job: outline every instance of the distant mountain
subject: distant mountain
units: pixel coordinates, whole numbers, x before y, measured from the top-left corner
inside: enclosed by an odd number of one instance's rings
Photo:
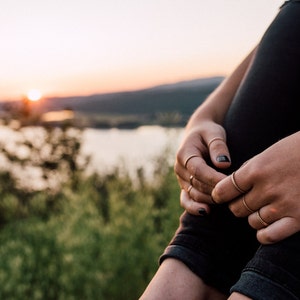
[[[143,124],[149,124],[176,125],[183,126],[192,113],[198,106],[222,81],[224,77],[210,77],[187,81],[183,81],[172,84],[161,85],[145,89],[133,91],[110,93],[85,96],[65,97],[59,97],[44,99],[39,108],[44,112],[54,111],[66,109],[71,109],[79,116],[84,119],[87,126],[105,127],[115,126],[124,127],[134,127]]]

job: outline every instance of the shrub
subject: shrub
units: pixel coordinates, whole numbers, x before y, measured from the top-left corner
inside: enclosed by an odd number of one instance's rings
[[[137,299],[144,289],[156,270],[158,258],[177,227],[178,219],[181,210],[178,203],[179,189],[171,168],[162,162],[168,160],[162,157],[157,159],[156,182],[148,182],[144,180],[133,182],[124,170],[117,169],[110,174],[102,175],[95,174],[88,176],[80,173],[75,190],[72,182],[66,182],[59,192],[50,196],[44,192],[39,192],[32,195],[20,218],[16,213],[15,207],[19,204],[12,193],[2,203],[6,203],[5,210],[9,220],[0,232],[0,299],[106,299]],[[143,171],[138,170],[137,178]]]

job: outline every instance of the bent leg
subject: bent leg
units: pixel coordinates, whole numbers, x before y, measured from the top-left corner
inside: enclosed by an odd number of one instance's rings
[[[140,298],[140,300],[180,300],[184,299],[195,300],[222,300],[227,299],[227,297],[211,287],[208,286],[184,264],[178,260],[170,258],[167,258],[161,265],[149,285]]]

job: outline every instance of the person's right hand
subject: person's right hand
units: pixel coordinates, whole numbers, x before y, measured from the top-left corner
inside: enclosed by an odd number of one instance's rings
[[[180,200],[181,206],[185,208],[189,213],[197,215],[202,214],[209,213],[210,208],[210,204],[213,204],[211,193],[215,185],[222,179],[227,176],[215,170],[215,168],[228,168],[230,165],[230,155],[226,143],[226,136],[224,128],[218,124],[212,121],[199,122],[199,127],[187,128],[186,134],[177,153],[174,169],[180,186],[182,190]]]

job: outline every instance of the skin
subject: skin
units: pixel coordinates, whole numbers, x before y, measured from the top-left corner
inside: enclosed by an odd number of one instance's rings
[[[257,230],[257,238],[260,243],[265,244],[274,243],[286,238],[300,230],[300,208],[299,204],[300,192],[299,180],[300,176],[300,163],[299,159],[300,135],[300,131],[279,141],[251,159],[234,173],[237,185],[247,192],[243,195],[235,188],[229,176],[222,178],[211,190],[211,195],[216,203],[223,203],[228,202],[229,207],[235,216],[240,217],[248,217],[248,221],[251,227]],[[193,185],[195,188],[190,192],[191,198],[184,189],[181,193],[181,205],[189,212],[195,215],[199,215],[199,209],[202,208],[209,212],[209,195],[205,194],[204,190],[209,193],[209,189],[203,188],[203,182],[207,182],[212,179],[205,179],[205,174],[197,175],[197,179],[193,179]],[[222,153],[222,155],[229,155],[226,144],[222,141],[218,141],[211,145],[210,155],[217,157]],[[259,220],[256,213],[258,210],[263,220],[269,224],[268,226],[263,226]],[[251,213],[243,203],[243,196],[247,206],[255,213]],[[200,160],[197,156],[193,161]]]
[[[248,207],[255,212],[253,214],[243,205],[242,196],[233,185],[229,177],[227,177],[216,185],[212,192],[213,199],[218,203],[229,202],[229,207],[236,217],[248,217],[248,222],[253,228],[257,230],[257,238],[261,244],[267,244],[274,243],[286,238],[300,230],[300,207],[299,203],[300,195],[300,188],[299,184],[300,172],[299,150],[300,144],[300,131],[281,140],[250,160],[235,173],[236,181],[241,188],[247,191],[244,196]],[[259,210],[262,219],[270,225],[265,227],[259,220],[256,213]]]
[[[209,213],[212,204],[228,203],[230,209],[236,217],[248,217],[249,224],[257,231],[257,239],[263,244],[270,244],[281,240],[300,230],[300,185],[298,184],[300,176],[300,156],[299,152],[300,142],[300,132],[286,137],[251,159],[235,172],[235,181],[246,193],[240,193],[233,184],[231,178],[209,166],[206,162],[210,159],[215,167],[219,169],[225,169],[230,166],[230,153],[226,143],[226,133],[222,125],[224,117],[242,80],[250,66],[256,50],[255,48],[234,71],[206,100],[194,113],[186,126],[184,139],[177,153],[174,169],[181,189],[180,204],[191,214],[198,215],[201,209]],[[140,299],[143,300],[162,299],[166,300],[187,299],[223,300],[227,297],[206,284],[180,261],[173,259],[165,259]],[[244,295],[234,292],[228,299],[233,300],[251,299]],[[265,226],[261,223],[257,215],[258,210],[261,217],[269,225]],[[220,156],[226,156],[229,160],[224,162],[217,161]],[[193,175],[192,184],[193,188],[189,190],[191,177]],[[195,156],[186,162],[191,155]]]
[[[226,134],[224,128],[220,125],[242,80],[250,65],[255,52],[255,48],[206,100],[194,113],[188,123],[185,130],[185,137],[177,154],[176,161],[174,168],[180,185],[182,187],[181,198],[181,204],[191,213],[198,214],[199,207],[209,211],[212,200],[211,194],[214,187],[223,179],[227,179],[225,175],[208,166],[206,162],[209,155],[217,168],[226,168],[230,166],[230,162],[218,162],[216,158],[220,153],[230,156],[226,144]],[[213,288],[205,284],[201,279],[182,263],[177,260],[169,258],[164,261],[139,300],[157,300],[162,299],[167,300],[184,299],[211,300],[221,300],[228,298]],[[228,299],[236,300],[250,299],[240,294],[234,293]],[[187,192],[190,185],[190,176],[192,173],[195,177],[193,184],[194,188],[190,192],[190,198]],[[210,144],[209,150],[207,146],[209,142],[216,137],[222,138],[223,140],[217,140]],[[186,166],[186,159],[192,154],[198,155],[188,161]]]
[[[300,194],[300,185],[298,184],[300,176],[300,156],[298,151],[300,144],[300,132],[296,133],[281,140],[250,160],[235,172],[235,177],[238,184],[246,193],[242,194],[235,188],[230,178],[210,167],[206,162],[210,158],[217,169],[227,169],[230,165],[230,153],[226,143],[226,133],[221,124],[242,79],[250,66],[256,50],[255,48],[236,69],[207,99],[194,113],[187,125],[183,141],[178,151],[174,168],[179,184],[182,188],[180,200],[181,206],[193,215],[199,215],[199,209],[209,214],[211,204],[227,202],[234,215],[238,217],[248,217],[249,225],[257,230],[257,238],[260,243],[265,244],[274,243],[286,238],[300,230],[300,207],[298,203]],[[218,162],[217,158],[221,156],[228,156],[229,162]],[[265,222],[270,225],[265,226],[258,220],[257,211]],[[191,174],[193,176],[192,183],[193,187],[189,192]],[[196,155],[186,164],[186,160],[192,154]],[[247,205],[254,213],[249,211],[243,202],[243,198]]]
[[[217,171],[208,165],[207,161],[209,157],[215,166],[220,169],[225,169],[230,166],[230,162],[218,162],[216,158],[220,155],[225,155],[230,159],[230,154],[226,144],[226,133],[221,124],[228,109],[239,86],[250,65],[256,49],[254,49],[240,64],[205,101],[194,113],[191,117],[185,129],[183,141],[178,150],[175,163],[174,168],[179,184],[182,189],[181,196],[181,205],[189,212],[197,215],[200,208],[204,208],[209,213],[212,202],[211,194],[213,189],[218,182],[227,176],[222,173]],[[190,197],[186,194],[190,185],[190,175],[194,175],[193,184],[193,189],[189,192]],[[187,158],[194,153],[196,157],[191,158],[186,165]],[[216,137],[220,138],[211,143],[209,143]]]

